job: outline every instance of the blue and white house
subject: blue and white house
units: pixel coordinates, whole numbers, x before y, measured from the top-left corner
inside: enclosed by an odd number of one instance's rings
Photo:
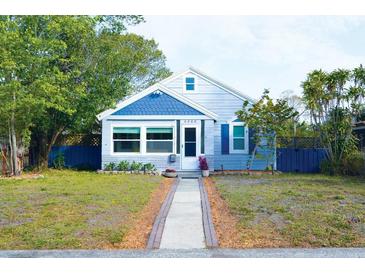
[[[240,170],[245,169],[253,145],[250,141],[251,131],[235,116],[235,112],[242,108],[244,99],[254,103],[253,99],[230,87],[208,76],[195,68],[191,68],[181,73],[175,74],[148,88],[129,97],[117,104],[116,108],[107,110],[99,114],[98,118],[102,123],[102,167],[111,162],[117,163],[123,160],[133,161],[153,164],[159,169],[173,168],[179,171],[189,171],[198,170],[198,156],[203,155],[208,159],[209,170],[220,170],[222,166],[226,170]],[[261,170],[265,168],[267,164],[265,160],[256,159],[252,169]]]

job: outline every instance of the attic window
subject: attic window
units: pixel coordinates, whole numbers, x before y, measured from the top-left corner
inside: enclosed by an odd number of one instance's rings
[[[186,77],[185,80],[185,90],[188,91],[194,91],[195,89],[195,78],[193,77]]]

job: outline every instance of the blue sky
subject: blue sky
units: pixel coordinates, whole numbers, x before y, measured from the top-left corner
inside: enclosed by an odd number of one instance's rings
[[[335,16],[145,16],[146,23],[130,28],[130,31],[156,40],[167,57],[167,65],[174,72],[184,71],[190,64],[219,80],[238,89],[242,92],[255,98],[259,97],[264,88],[269,88],[273,97],[278,97],[282,91],[290,89],[299,94],[301,92],[300,83],[305,79],[306,73],[314,69],[332,70],[339,67],[344,68],[351,68],[365,62],[365,17]]]

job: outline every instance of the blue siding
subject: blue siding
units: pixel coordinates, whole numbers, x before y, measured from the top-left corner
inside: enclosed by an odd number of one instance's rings
[[[278,148],[277,151],[278,158],[277,161],[277,169],[283,172],[290,172],[311,173],[315,173],[320,172],[320,164],[322,160],[326,159],[326,149],[302,148]]]
[[[54,159],[55,159],[59,153],[63,153],[65,160],[65,166],[72,168],[82,168],[99,169],[101,166],[101,146],[53,146],[50,153],[48,163],[52,167]]]
[[[112,115],[205,115],[197,110],[191,107],[171,96],[163,92],[157,93],[152,93],[121,109],[113,113]]]
[[[229,124],[222,124],[221,127],[221,148],[222,154],[229,154]]]

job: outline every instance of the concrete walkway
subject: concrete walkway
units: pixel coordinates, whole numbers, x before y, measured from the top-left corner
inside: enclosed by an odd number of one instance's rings
[[[205,248],[205,242],[202,218],[201,200],[198,179],[181,179],[176,191],[168,214],[166,220],[162,236],[160,247],[162,249],[188,249]]]
[[[290,248],[262,248],[260,249],[190,249],[176,250],[168,249],[146,250],[4,250],[0,251],[0,258],[365,258],[365,248],[316,248],[312,249]]]

